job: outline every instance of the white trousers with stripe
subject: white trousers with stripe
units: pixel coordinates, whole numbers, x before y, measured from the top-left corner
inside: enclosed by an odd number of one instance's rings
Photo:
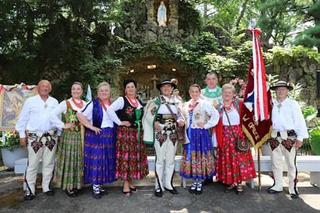
[[[270,188],[277,191],[282,191],[283,189],[283,155],[288,168],[289,190],[290,195],[291,194],[298,194],[298,191],[296,186],[297,182],[297,177],[296,156],[296,148],[294,147],[293,146],[290,152],[281,144],[279,144],[279,146],[273,150],[271,156],[272,168],[275,184]]]
[[[155,165],[156,166],[155,170],[156,174],[155,185],[155,189],[162,188],[160,189],[164,191],[164,187],[168,189],[172,189],[173,185],[172,184],[172,179],[174,174],[175,168],[174,170],[175,164],[175,157],[178,141],[174,144],[168,137],[165,142],[164,141],[160,147],[160,141],[156,140],[154,146],[156,154]]]

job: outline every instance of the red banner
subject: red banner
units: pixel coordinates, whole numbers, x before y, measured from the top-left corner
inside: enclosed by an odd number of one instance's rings
[[[259,29],[257,32],[259,34],[255,34],[256,29],[250,30],[253,34],[254,41],[253,42],[253,59],[250,63],[248,73],[248,82],[245,93],[244,100],[244,106],[241,112],[241,116],[242,128],[247,137],[256,149],[263,145],[267,140],[270,136],[271,132],[271,127],[272,125],[270,112],[272,111],[272,102],[270,90],[267,87],[265,69],[262,53],[258,39],[258,37],[261,32]]]

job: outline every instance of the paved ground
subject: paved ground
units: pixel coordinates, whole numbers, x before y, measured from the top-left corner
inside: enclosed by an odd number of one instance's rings
[[[110,212],[115,213],[128,212],[133,213],[154,212],[175,213],[226,212],[255,212],[275,212],[279,213],[296,212],[320,212],[320,189],[309,184],[307,174],[301,174],[299,178],[301,182],[299,182],[301,198],[293,201],[286,193],[275,195],[271,195],[266,192],[267,185],[263,185],[262,191],[258,193],[257,189],[251,189],[247,187],[244,195],[237,195],[234,193],[224,193],[224,187],[217,183],[206,186],[202,195],[195,195],[191,194],[185,189],[178,187],[180,194],[174,196],[166,192],[162,198],[158,198],[153,195],[153,190],[152,183],[153,179],[152,175],[140,184],[139,191],[135,193],[129,198],[123,196],[119,182],[107,187],[109,194],[98,200],[93,199],[88,188],[84,189],[81,195],[76,198],[70,198],[65,195],[63,191],[56,189],[56,193],[54,197],[48,197],[39,192],[35,200],[27,202],[21,200],[23,194],[20,188],[21,180],[17,180],[15,185],[9,185],[6,187],[17,187],[10,197],[7,192],[7,199],[0,199],[1,212],[56,212],[74,212],[78,213],[87,212]],[[263,176],[262,183],[270,183],[270,178],[267,176]],[[175,185],[179,185],[179,178],[176,178]]]

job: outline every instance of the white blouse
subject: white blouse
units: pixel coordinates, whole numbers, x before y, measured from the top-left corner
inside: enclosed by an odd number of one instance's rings
[[[218,111],[207,102],[203,100],[199,100],[197,106],[193,109],[192,122],[192,128],[201,128],[196,124],[199,122],[204,122],[204,129],[208,129],[218,124],[219,119],[219,115]],[[186,128],[190,127],[190,122],[189,106],[191,102],[191,100],[190,100],[183,105],[183,115],[185,116]]]
[[[222,114],[222,123],[224,126],[228,126],[231,124],[232,125],[239,125],[240,123],[240,116],[238,110],[234,107],[232,106],[230,110],[231,111],[226,111],[226,113],[223,109]],[[227,112],[230,122],[231,123],[229,124],[226,114]]]
[[[61,102],[51,115],[51,119],[50,117],[51,122],[55,124],[58,128],[60,131],[63,128],[64,124],[61,119],[61,117],[62,113],[66,113],[67,111],[67,101],[65,100]],[[83,104],[83,107],[81,109],[75,105],[71,98],[68,100],[73,110],[80,112],[85,107],[86,103],[85,101],[81,100]]]
[[[110,107],[106,106],[107,108],[106,112],[102,107],[103,115],[103,117],[101,125],[101,128],[105,128],[110,127],[110,128],[114,127],[113,121],[111,119],[107,112],[108,110],[109,112],[109,108]],[[89,102],[86,107],[81,112],[81,114],[85,116],[91,123],[92,125],[92,118],[93,106],[93,102]]]

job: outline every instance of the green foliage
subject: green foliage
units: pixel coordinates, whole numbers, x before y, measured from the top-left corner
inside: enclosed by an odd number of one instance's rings
[[[286,64],[288,65],[294,63],[300,62],[305,60],[309,60],[313,61],[317,63],[320,63],[320,55],[317,51],[301,46],[297,46],[290,48],[285,48],[277,46],[276,46],[269,50],[270,53],[272,53],[272,57],[268,59],[270,60],[272,64],[278,64],[276,65],[282,64]]]
[[[185,32],[192,34],[195,32],[197,32],[201,30],[202,24],[201,19],[199,13],[195,10],[194,9],[190,3],[183,1],[182,0],[179,4],[179,8],[178,13],[179,15],[178,24],[179,29],[181,29]]]
[[[312,48],[313,47],[317,47],[319,53],[320,49],[320,17],[319,13],[320,9],[320,1],[307,1],[303,6],[304,8],[303,13],[307,22],[309,22],[309,27],[300,33],[297,37],[295,41],[296,44],[304,45],[303,46]],[[315,25],[310,25],[311,20],[312,22],[313,20],[314,24]]]
[[[316,108],[312,106],[307,106],[302,109],[303,115],[307,123],[309,123],[314,119],[316,118],[317,114],[318,113]]]
[[[313,129],[309,132],[310,134],[310,139],[309,139],[311,147],[313,154],[320,155],[320,125],[317,126],[317,127]]]
[[[156,56],[162,61],[176,61],[189,70],[196,73],[196,80],[201,81],[206,73],[210,71],[219,72],[226,82],[235,77],[245,78],[252,52],[250,35],[244,33],[251,18],[259,18],[258,23],[265,23],[259,27],[265,27],[263,38],[271,37],[277,45],[287,43],[288,32],[293,29],[305,14],[294,12],[295,8],[298,12],[305,5],[299,1],[288,1],[285,5],[284,0],[258,1],[239,0],[233,1],[200,0],[188,1],[179,1],[179,28],[186,34],[192,35],[187,40],[176,43],[172,43],[159,40],[152,43],[146,43],[138,39],[127,40],[121,33],[113,35],[110,29],[116,25],[116,30],[127,28],[134,21],[138,29],[142,29],[146,21],[145,0],[95,0],[91,1],[81,0],[2,0],[0,4],[0,82],[4,84],[11,84],[19,82],[34,84],[41,78],[46,78],[52,81],[54,90],[52,94],[60,100],[69,95],[70,85],[75,81],[81,81],[85,86],[89,83],[93,89],[100,81],[105,80],[114,83],[113,75],[121,70],[131,61],[148,56]],[[300,46],[289,49],[275,47],[264,54],[267,65],[293,64],[305,60],[313,60],[319,63],[320,57],[317,52]],[[194,8],[206,3],[208,10],[198,13]],[[307,14],[316,16],[310,6]],[[308,7],[313,3],[308,1]]]

